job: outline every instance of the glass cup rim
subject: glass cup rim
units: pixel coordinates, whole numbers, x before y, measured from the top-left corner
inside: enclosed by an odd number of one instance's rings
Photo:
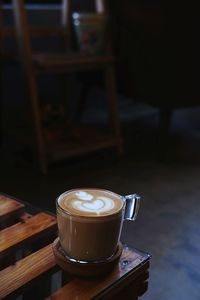
[[[120,195],[107,189],[97,188],[89,188],[83,187],[85,188],[74,188],[66,191],[59,195],[56,199],[56,208],[61,210],[64,214],[74,217],[83,218],[88,218],[92,219],[97,218],[108,218],[109,216],[113,216],[117,215],[122,212],[125,207],[125,201],[123,200],[123,196]],[[59,203],[59,198],[65,194],[72,192],[77,190],[98,190],[110,193],[115,195],[119,197],[121,200],[123,204],[120,210],[110,215],[96,216],[85,216],[71,213],[62,208]]]

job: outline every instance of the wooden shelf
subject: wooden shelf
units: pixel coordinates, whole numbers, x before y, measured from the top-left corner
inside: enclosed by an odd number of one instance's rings
[[[63,135],[62,138],[58,135],[57,138],[54,132],[54,138],[48,141],[47,146],[48,161],[52,162],[56,162],[55,161],[69,157],[74,157],[80,155],[85,154],[102,149],[110,148],[115,147],[119,147],[119,145],[123,141],[110,132],[89,126],[83,126],[77,127],[72,130],[71,134],[66,134],[66,136]]]

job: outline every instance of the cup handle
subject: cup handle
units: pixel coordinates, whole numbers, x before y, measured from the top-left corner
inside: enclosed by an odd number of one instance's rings
[[[139,195],[135,194],[133,194],[129,195],[123,196],[124,201],[126,202],[125,209],[124,219],[127,220],[135,220],[137,216],[139,210],[141,197]]]

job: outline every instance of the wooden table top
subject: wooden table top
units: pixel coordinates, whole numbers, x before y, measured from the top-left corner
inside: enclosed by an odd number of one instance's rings
[[[0,299],[5,299],[9,297],[16,297],[23,294],[23,299],[89,299],[122,299],[121,297],[136,299],[147,290],[148,269],[149,267],[150,255],[132,248],[123,244],[123,251],[119,262],[112,272],[103,276],[90,279],[70,275],[65,272],[56,264],[52,248],[52,243],[57,236],[57,226],[56,217],[50,213],[37,210],[30,210],[28,206],[8,195],[0,194],[0,295]]]

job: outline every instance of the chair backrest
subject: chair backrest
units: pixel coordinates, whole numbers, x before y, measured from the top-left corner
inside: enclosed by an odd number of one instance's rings
[[[73,0],[61,0],[61,26],[46,27],[44,26],[31,26],[28,20],[26,11],[25,2],[24,0],[12,0],[14,13],[16,32],[18,40],[20,43],[20,47],[25,47],[26,50],[30,43],[30,38],[36,36],[42,36],[40,37],[49,36],[55,36],[59,37],[59,36],[63,38],[65,43],[65,47],[71,48],[72,34],[72,24],[71,20],[73,5]],[[104,14],[106,11],[105,4],[105,0],[90,0],[94,1],[95,11],[100,14]]]

